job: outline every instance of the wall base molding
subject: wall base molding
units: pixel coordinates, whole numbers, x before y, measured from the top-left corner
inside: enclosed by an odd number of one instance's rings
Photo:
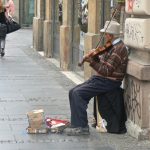
[[[139,125],[134,124],[131,120],[127,120],[126,124],[127,132],[133,137],[137,138],[139,140],[150,140],[150,129],[149,128],[145,128],[143,129],[138,126]]]

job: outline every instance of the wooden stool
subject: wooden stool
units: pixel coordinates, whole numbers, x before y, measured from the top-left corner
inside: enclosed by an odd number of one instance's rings
[[[97,95],[95,101],[96,99],[96,108],[97,120],[97,124],[96,128],[98,131],[99,132],[107,132],[107,129],[106,129],[104,120],[101,116],[98,106],[98,98]]]

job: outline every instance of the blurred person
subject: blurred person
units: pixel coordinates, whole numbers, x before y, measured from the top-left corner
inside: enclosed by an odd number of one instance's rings
[[[6,10],[6,17],[13,17],[15,12],[15,8],[14,1],[12,0],[7,0],[7,2],[5,6]]]
[[[6,26],[6,20],[5,15],[6,9],[4,5],[3,4],[2,0],[0,0],[0,22],[1,24],[5,24]],[[2,58],[5,54],[5,43],[6,35],[4,36],[0,36],[0,52]]]

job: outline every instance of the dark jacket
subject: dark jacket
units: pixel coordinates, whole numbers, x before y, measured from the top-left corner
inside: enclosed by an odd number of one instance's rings
[[[5,39],[7,32],[6,20],[5,15],[5,9],[1,11],[0,14],[0,39]]]
[[[6,9],[4,9],[4,10],[0,12],[0,23],[5,24],[6,24],[6,20],[5,13]]]

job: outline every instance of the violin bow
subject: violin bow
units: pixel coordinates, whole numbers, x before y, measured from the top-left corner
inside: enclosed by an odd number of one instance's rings
[[[114,18],[118,10],[118,8],[116,7],[110,20],[106,27],[106,28],[99,41],[97,45],[96,44],[96,48],[100,45],[106,33],[106,31],[108,28],[111,22]]]
[[[106,31],[108,28],[111,22],[114,18],[118,10],[117,7],[116,7],[111,18],[111,19],[108,24],[105,30],[98,43],[99,44],[97,44],[95,49],[99,48],[98,47],[101,43],[106,33]],[[78,63],[78,66],[82,66],[83,62],[84,64],[84,58],[82,61]]]

